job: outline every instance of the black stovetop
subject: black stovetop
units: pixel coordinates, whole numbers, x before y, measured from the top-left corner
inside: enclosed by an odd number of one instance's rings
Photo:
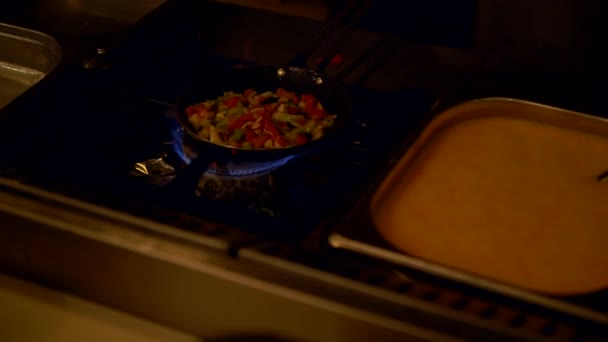
[[[170,165],[179,170],[175,152],[175,137],[179,127],[171,105],[188,84],[209,72],[249,63],[212,53],[192,34],[176,31],[181,37],[168,53],[135,64],[131,58],[114,57],[112,68],[100,70],[84,70],[78,66],[70,68],[53,80],[52,90],[38,102],[39,109],[34,110],[20,145],[22,150],[4,171],[31,184],[185,229],[204,232],[216,224],[227,225],[265,239],[295,241],[302,239],[349,196],[357,196],[375,170],[387,162],[392,152],[417,124],[431,106],[426,91],[418,88],[406,88],[393,91],[379,91],[351,84],[346,85],[352,97],[354,110],[343,136],[343,143],[333,149],[295,158],[269,175],[272,179],[248,186],[247,191],[227,199],[208,197],[175,198],[166,191],[163,180],[172,175],[170,166],[157,174],[143,174],[140,165]],[[221,182],[210,191],[221,191],[227,182]]]

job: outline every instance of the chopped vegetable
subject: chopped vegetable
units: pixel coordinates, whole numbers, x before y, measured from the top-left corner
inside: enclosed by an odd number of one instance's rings
[[[230,91],[225,93],[214,100],[209,100],[189,106],[186,110],[189,120],[199,137],[216,144],[245,149],[263,149],[284,148],[304,144],[322,137],[327,129],[334,126],[336,115],[330,115],[318,99],[308,93],[299,95],[279,87],[276,92],[265,91],[258,94],[254,89],[247,89],[241,94]]]
[[[294,141],[296,145],[300,145],[304,144],[308,142],[308,139],[302,134],[297,134]]]
[[[235,97],[231,97],[227,100],[226,101],[226,106],[229,108],[233,108],[237,106],[237,104],[241,103],[241,99],[240,96],[233,96]]]
[[[243,130],[241,128],[237,128],[236,130],[235,128],[233,135],[232,133],[232,138],[233,140],[238,142],[243,136],[244,134]]]

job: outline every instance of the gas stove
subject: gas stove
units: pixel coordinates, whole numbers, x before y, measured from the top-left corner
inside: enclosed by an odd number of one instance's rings
[[[355,334],[372,326],[394,338],[418,329],[408,324],[409,320],[436,332],[455,333],[471,340],[484,340],[501,333],[505,339],[553,336],[578,338],[585,334],[576,329],[588,326],[555,313],[376,260],[331,249],[324,234],[348,207],[400,156],[405,141],[427,116],[433,99],[426,86],[394,81],[408,65],[384,75],[387,87],[375,87],[355,81],[373,77],[373,70],[357,70],[358,78],[340,73],[353,100],[353,114],[341,143],[334,148],[304,156],[294,156],[269,163],[215,164],[201,179],[194,195],[176,198],[165,186],[195,154],[176,121],[174,104],[185,87],[208,73],[241,65],[280,62],[287,53],[281,49],[265,60],[254,52],[273,47],[252,48],[253,40],[244,40],[232,55],[211,49],[253,26],[235,26],[235,31],[212,30],[215,26],[299,21],[293,18],[261,12],[252,13],[219,5],[219,11],[206,13],[206,22],[194,21],[195,13],[150,36],[139,35],[103,58],[100,69],[78,64],[64,66],[23,109],[9,113],[13,117],[0,127],[0,188],[62,208],[73,204],[95,218],[95,225],[74,213],[64,215],[50,211],[44,213],[83,224],[77,234],[66,223],[66,235],[57,230],[24,228],[34,247],[25,252],[35,278],[120,308],[193,331],[213,331],[227,325],[297,330],[301,336],[317,333],[291,327],[311,305],[323,309],[305,317],[318,323],[334,322],[324,314],[339,312],[351,331],[345,340],[380,338]],[[208,303],[231,306],[231,321],[218,316],[215,310],[205,310]],[[287,35],[302,33],[297,27],[315,27],[309,22],[294,23]],[[253,309],[267,305],[278,312],[265,316]],[[120,291],[108,291],[117,276],[121,281]],[[261,35],[264,25],[252,27],[252,35]],[[272,304],[284,297],[291,299],[283,306]],[[310,301],[295,298],[303,294],[317,297]],[[72,272],[62,269],[66,262],[74,264]],[[206,320],[192,322],[193,312]],[[378,67],[378,60],[360,67]],[[6,179],[18,181],[13,190]],[[4,195],[0,194],[0,204],[4,210]],[[32,212],[44,212],[32,204]],[[242,291],[258,291],[247,297]],[[157,259],[171,265],[156,264]]]
[[[23,181],[45,188],[49,188],[96,203],[137,214],[138,210],[146,209],[146,218],[160,220],[179,215],[179,221],[170,223],[187,230],[189,217],[232,226],[240,230],[269,239],[296,241],[305,237],[348,196],[356,196],[356,189],[364,187],[371,170],[386,161],[390,153],[415,126],[429,107],[428,97],[422,89],[413,88],[390,92],[377,91],[354,85],[347,85],[353,99],[354,113],[342,145],[334,149],[304,156],[294,156],[262,165],[249,163],[214,166],[206,173],[199,184],[198,197],[173,199],[163,187],[192,157],[192,144],[184,138],[171,102],[167,102],[167,97],[174,98],[192,78],[192,72],[148,72],[146,76],[129,79],[109,68],[96,77],[104,77],[105,84],[96,84],[98,91],[93,97],[73,108],[74,102],[57,106],[54,123],[48,145],[53,147],[39,154],[38,161],[28,162],[21,174]],[[248,62],[215,55],[200,55],[200,63],[194,67],[198,75]],[[174,55],[176,59],[168,58],[157,69],[179,64],[179,56],[192,55],[193,51],[186,45]],[[163,84],[165,89],[149,88],[150,84]]]

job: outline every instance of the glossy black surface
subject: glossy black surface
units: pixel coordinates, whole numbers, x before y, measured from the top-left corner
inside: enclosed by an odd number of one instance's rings
[[[17,177],[27,182],[83,199],[172,224],[185,229],[204,231],[215,224],[228,225],[264,238],[294,241],[305,238],[341,201],[363,187],[372,167],[385,162],[390,153],[417,123],[430,106],[426,91],[409,87],[398,91],[377,91],[354,85],[345,85],[352,99],[353,114],[343,124],[348,127],[340,136],[339,143],[295,159],[272,174],[274,178],[272,216],[253,210],[247,201],[217,201],[191,196],[177,197],[162,187],[130,174],[136,163],[172,153],[166,142],[171,141],[177,118],[167,105],[156,103],[166,101],[158,92],[167,97],[177,97],[192,80],[193,73],[162,72],[166,69],[178,65],[184,56],[200,61],[194,68],[200,76],[247,62],[215,55],[204,49],[195,41],[187,41],[169,57],[160,60],[155,69],[142,69],[143,73],[124,72],[126,65],[118,65],[108,70],[84,70],[74,66],[58,77],[52,87],[31,108],[28,120],[16,113],[15,118],[23,127],[18,150],[13,151],[11,165],[17,164]],[[337,102],[340,108],[347,108],[349,104]],[[131,94],[137,94],[140,100],[134,101]],[[149,84],[163,84],[150,89]]]

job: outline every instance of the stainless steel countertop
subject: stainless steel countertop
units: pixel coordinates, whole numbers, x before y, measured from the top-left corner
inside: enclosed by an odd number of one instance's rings
[[[90,341],[141,342],[193,342],[202,340],[192,335],[152,322],[64,293],[54,290],[4,274],[0,273],[0,338],[4,341],[38,341],[53,342]]]

